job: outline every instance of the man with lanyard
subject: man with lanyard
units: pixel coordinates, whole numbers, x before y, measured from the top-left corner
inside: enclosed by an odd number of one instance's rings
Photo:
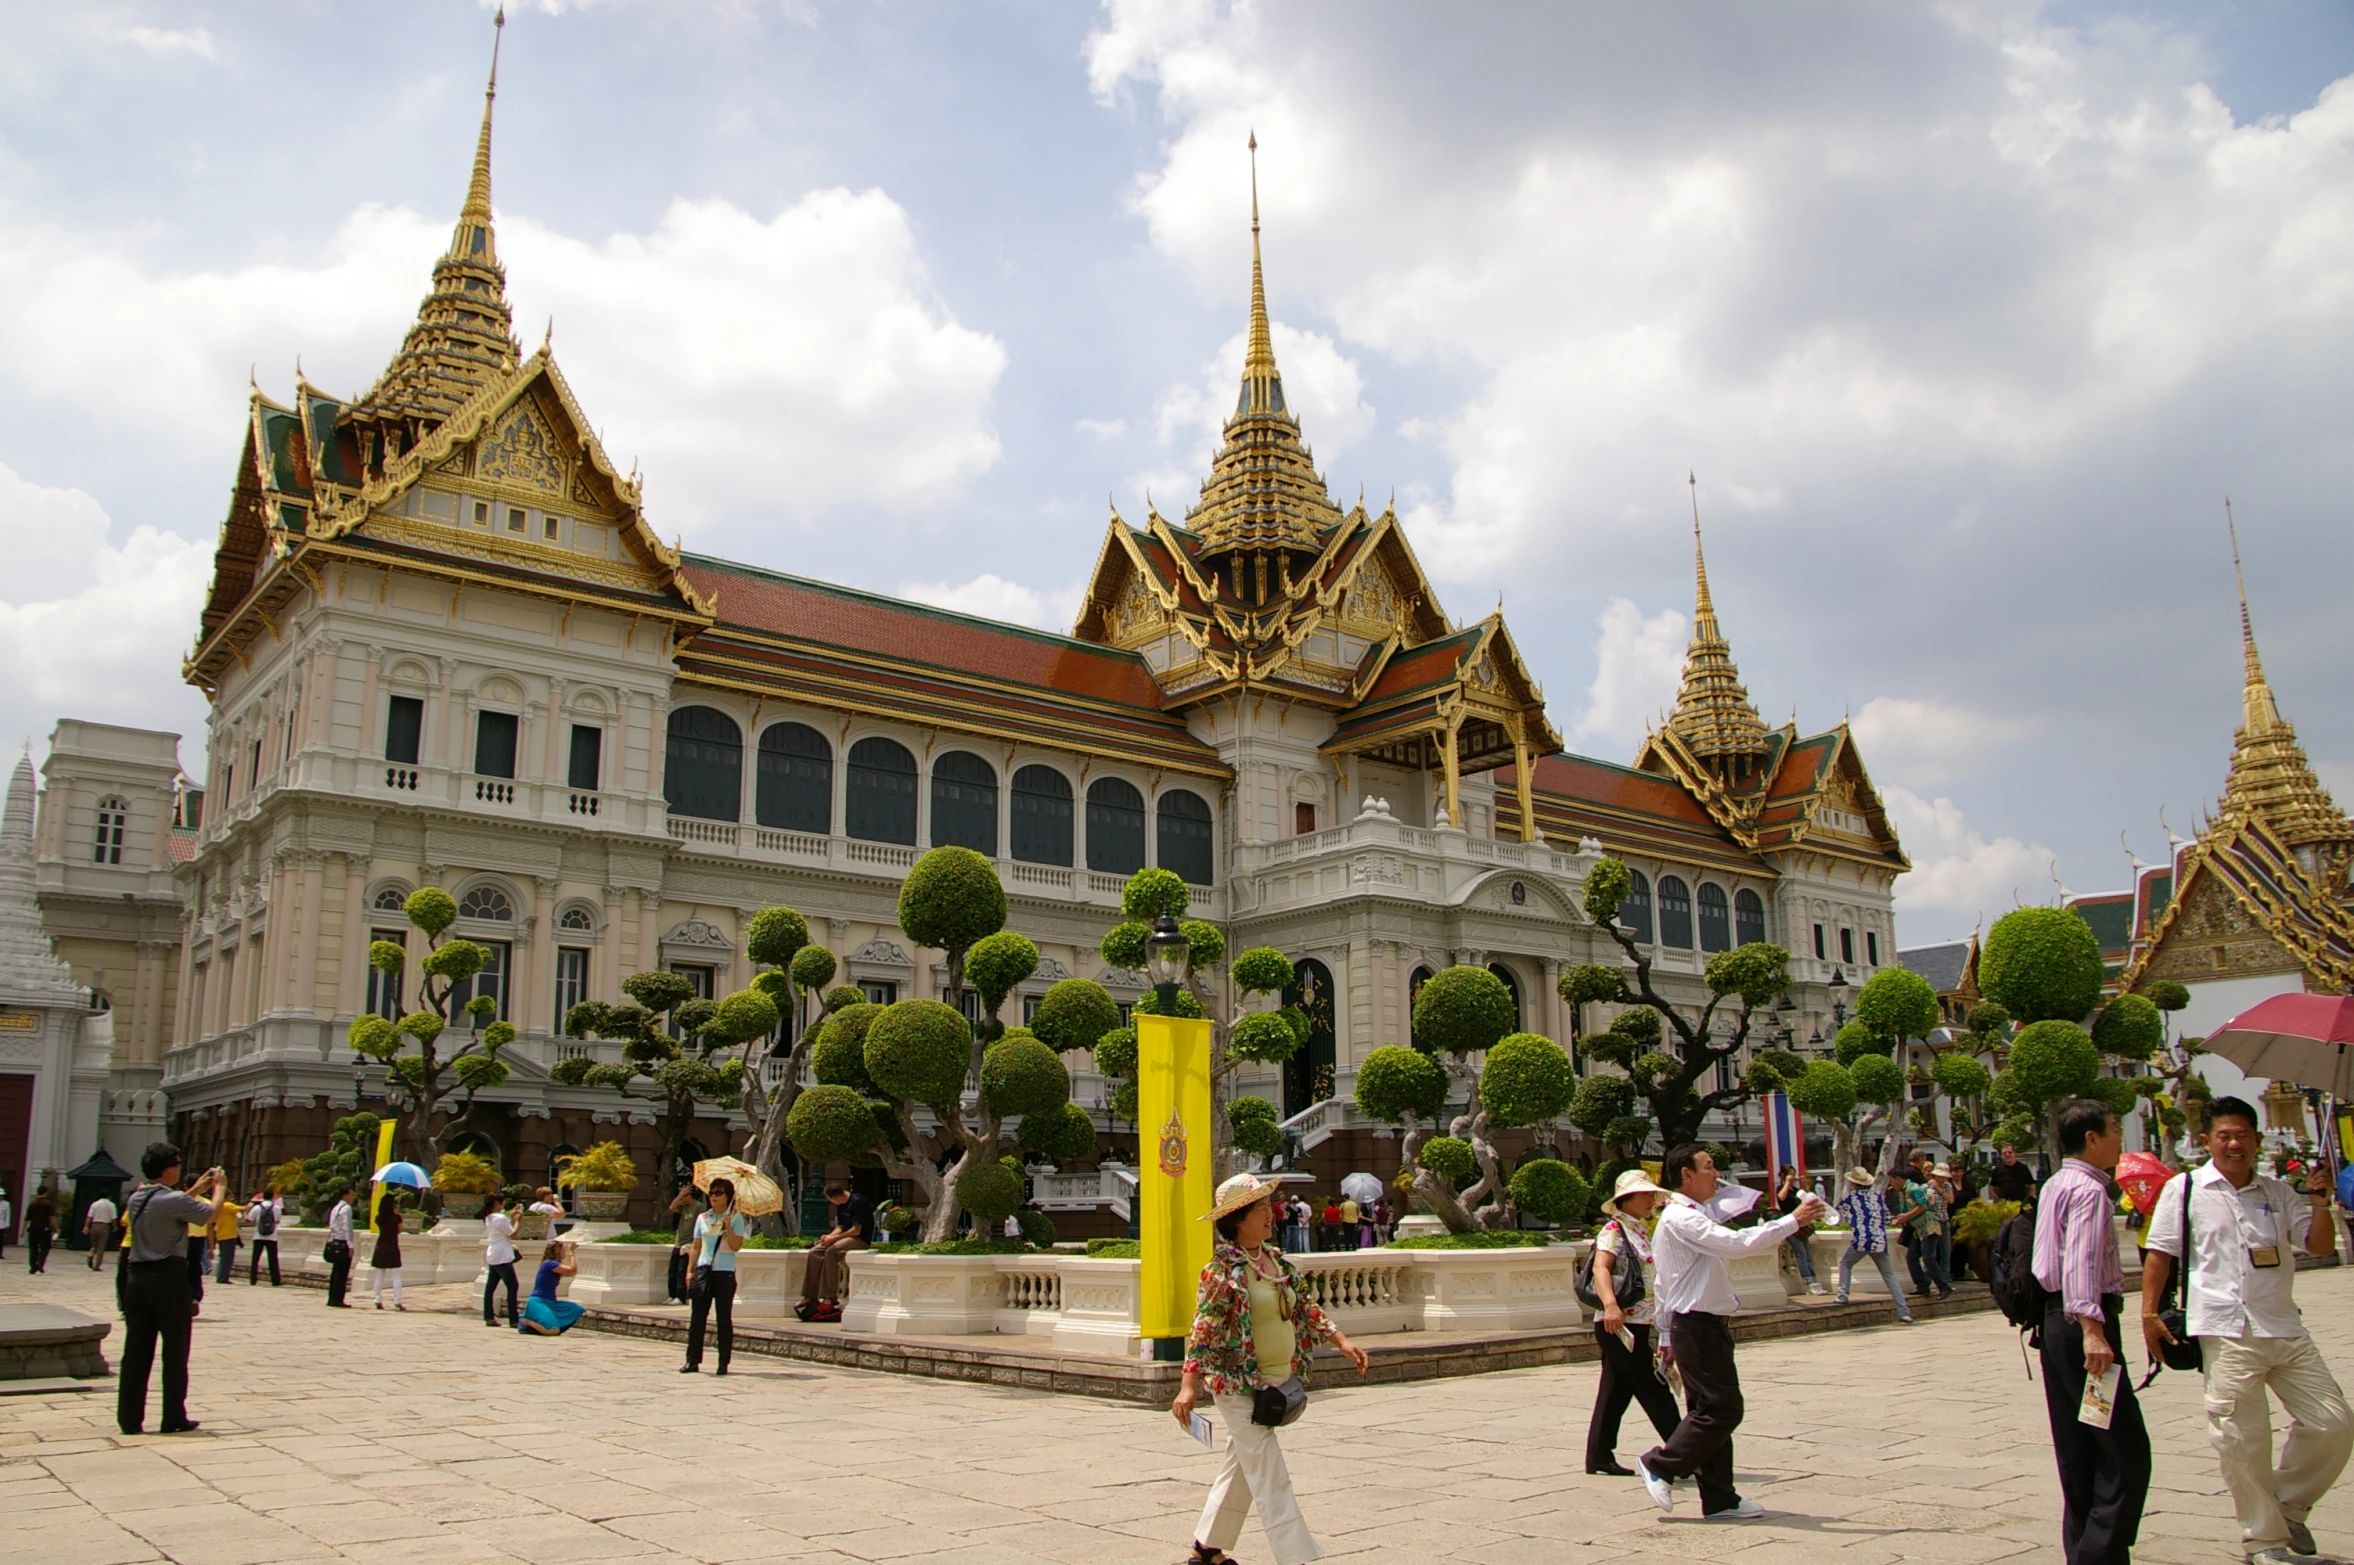
[[[2336,1251],[2325,1172],[2313,1167],[2303,1192],[2255,1169],[2262,1140],[2255,1108],[2241,1098],[2215,1098],[2206,1110],[2208,1165],[2167,1183],[2152,1213],[2142,1281],[2142,1330],[2153,1363],[2174,1337],[2161,1317],[2162,1294],[2177,1265],[2182,1265],[2186,1329],[2201,1344],[2208,1427],[2251,1559],[2283,1562],[2307,1559],[2318,1552],[2305,1518],[2343,1469],[2354,1446],[2354,1425],[2345,1396],[2312,1340],[2292,1296],[2296,1246],[2319,1258]],[[2266,1390],[2278,1398],[2292,1421],[2275,1469]]]
[[[347,1292],[353,1264],[353,1214],[351,1204],[353,1185],[346,1183],[339,1188],[328,1222],[329,1237],[325,1250],[329,1262],[328,1307],[348,1308]]]
[[[1662,1184],[1670,1193],[1652,1239],[1657,1289],[1658,1357],[1678,1367],[1686,1390],[1687,1412],[1673,1436],[1636,1461],[1636,1471],[1659,1510],[1672,1511],[1674,1480],[1698,1478],[1704,1520],[1745,1521],[1765,1515],[1763,1508],[1739,1495],[1733,1484],[1732,1436],[1744,1412],[1728,1318],[1740,1309],[1726,1262],[1731,1258],[1771,1249],[1789,1240],[1801,1225],[1821,1220],[1829,1208],[1810,1194],[1790,1213],[1741,1231],[1722,1226],[1701,1206],[1716,1194],[1719,1179],[1710,1153],[1697,1143],[1671,1148],[1662,1165]]]
[[[186,1250],[190,1225],[215,1222],[226,1198],[226,1176],[217,1166],[196,1180],[187,1194],[175,1189],[182,1159],[177,1146],[157,1141],[141,1157],[141,1171],[147,1181],[125,1204],[130,1237],[118,1281],[125,1326],[123,1357],[118,1369],[118,1427],[126,1436],[143,1433],[147,1390],[159,1339],[163,1349],[162,1434],[192,1432],[199,1426],[186,1412],[189,1352],[196,1301]]]
[[[736,1291],[737,1256],[751,1233],[749,1220],[733,1208],[734,1183],[719,1177],[708,1185],[709,1209],[697,1217],[691,1241],[690,1323],[683,1374],[698,1372],[708,1316],[717,1309],[717,1375],[727,1375],[733,1348],[732,1306]]]
[[[2088,1380],[2106,1377],[2121,1355],[2122,1270],[2113,1225],[2115,1202],[2110,1176],[2123,1150],[2123,1134],[2117,1115],[2097,1099],[2065,1100],[2056,1110],[2058,1140],[2065,1160],[2040,1192],[2032,1272],[2050,1300],[2038,1335],[2047,1405],[2063,1496],[2062,1541],[2067,1565],[2126,1565],[2138,1532],[2152,1469],[2149,1437],[2133,1386],[2119,1374],[2108,1428],[2079,1419]]]

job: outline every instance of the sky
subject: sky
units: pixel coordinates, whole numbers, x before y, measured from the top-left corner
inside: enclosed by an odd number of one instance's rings
[[[493,192],[519,338],[544,335],[611,452],[642,467],[649,519],[696,550],[1064,630],[1110,514],[1182,516],[1204,476],[1243,353],[1253,132],[1278,362],[1336,499],[1396,505],[1451,614],[1474,620],[1500,601],[1571,748],[1623,763],[1672,699],[1691,612],[1691,504],[1698,496],[1719,620],[1766,720],[1852,730],[1914,866],[1896,891],[1903,942],[1958,938],[2018,903],[2120,886],[2219,795],[2239,706],[2240,650],[2223,506],[2233,503],[2266,670],[2325,781],[2354,796],[2354,704],[2342,612],[2354,557],[2354,8],[2326,0],[1920,5],[1146,3],[516,0],[500,52]],[[411,319],[462,198],[494,28],[474,0],[217,5],[0,1],[0,550],[0,734],[39,743],[63,715],[202,733],[203,699],[181,681],[250,389],[365,390]]]

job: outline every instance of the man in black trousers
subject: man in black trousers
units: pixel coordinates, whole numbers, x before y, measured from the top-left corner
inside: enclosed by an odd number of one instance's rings
[[[336,1200],[329,1217],[329,1236],[323,1255],[329,1262],[328,1307],[349,1308],[346,1296],[353,1265],[354,1228],[351,1201],[354,1187],[348,1181],[338,1188]]]
[[[163,1351],[163,1405],[160,1431],[168,1435],[197,1429],[186,1409],[191,1331],[196,1304],[187,1257],[189,1224],[216,1221],[226,1190],[225,1174],[216,1167],[198,1179],[187,1194],[176,1190],[182,1158],[177,1147],[164,1141],[151,1144],[141,1158],[141,1171],[148,1182],[125,1202],[128,1242],[118,1279],[125,1331],[122,1360],[118,1368],[118,1427],[126,1436],[143,1433],[147,1391],[159,1340]]]

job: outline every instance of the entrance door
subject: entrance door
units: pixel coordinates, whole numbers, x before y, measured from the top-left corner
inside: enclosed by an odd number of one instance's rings
[[[1295,984],[1284,992],[1284,1004],[1303,1008],[1311,1023],[1306,1043],[1284,1066],[1284,1114],[1287,1119],[1333,1096],[1336,1055],[1333,981],[1328,968],[1316,959],[1306,959],[1295,963]]]
[[[29,1180],[29,1136],[35,1078],[31,1075],[0,1075],[0,1187],[7,1191],[13,1222],[2,1237],[16,1240],[24,1211],[33,1194]]]

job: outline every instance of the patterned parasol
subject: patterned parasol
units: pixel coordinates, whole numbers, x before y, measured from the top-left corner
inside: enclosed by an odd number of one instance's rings
[[[2133,1152],[2122,1155],[2115,1171],[2115,1181],[2131,1198],[2136,1210],[2145,1214],[2153,1211],[2160,1191],[2177,1173],[2155,1155],[2145,1152]]]
[[[707,1192],[713,1179],[726,1179],[733,1185],[735,1208],[750,1217],[770,1215],[782,1211],[783,1194],[775,1182],[752,1165],[736,1158],[723,1156],[699,1161],[693,1165],[693,1184],[697,1190]]]

